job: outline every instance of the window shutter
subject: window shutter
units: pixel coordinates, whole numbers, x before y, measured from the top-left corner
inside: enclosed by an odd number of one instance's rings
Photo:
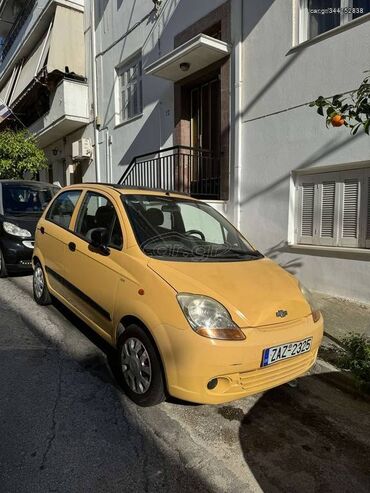
[[[366,248],[370,248],[370,176],[369,176],[365,179],[367,179],[367,186],[366,215],[367,219],[366,226]]]
[[[315,183],[303,183],[300,187],[300,218],[299,225],[298,242],[300,243],[313,244],[314,228],[314,213],[315,191]]]
[[[318,241],[321,245],[335,245],[335,211],[336,189],[336,185],[335,181],[325,181],[319,186],[320,194],[320,199],[321,204],[320,211],[320,233]]]
[[[340,239],[340,246],[359,246],[359,203],[360,193],[359,180],[355,178],[356,179],[345,179],[343,185],[343,198],[342,219]]]

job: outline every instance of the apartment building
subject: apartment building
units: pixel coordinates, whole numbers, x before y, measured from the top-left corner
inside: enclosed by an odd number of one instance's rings
[[[370,46],[370,0],[107,0],[85,1],[39,1],[29,15],[23,6],[23,28],[11,35],[17,24],[2,23],[0,35],[5,39],[0,76],[0,89],[10,105],[26,118],[26,125],[36,133],[52,164],[52,177],[64,183],[95,180],[111,181],[181,190],[210,203],[232,221],[258,248],[295,274],[309,287],[326,292],[369,302],[370,252],[370,138],[360,132],[353,138],[345,128],[325,128],[325,122],[307,104],[321,95],[328,96],[356,89],[370,66],[366,55]],[[32,66],[34,76],[17,79],[17,67]],[[28,2],[0,2],[2,10],[12,5]],[[73,19],[68,28],[61,25],[67,14]],[[20,11],[12,6],[7,15],[17,17]],[[59,37],[59,49],[53,49],[53,34]],[[23,79],[33,83],[26,88]]]
[[[228,0],[171,0],[155,3],[159,11],[153,12],[153,1],[100,2],[95,16],[98,111],[100,122],[99,158],[101,179],[117,181],[125,171],[124,181],[183,190],[211,203],[239,227],[255,245],[297,276],[311,288],[369,302],[370,254],[370,138],[362,133],[352,137],[346,129],[325,129],[324,120],[306,105],[320,95],[329,96],[357,88],[369,66],[366,54],[370,45],[370,5],[368,0],[303,0]]]
[[[80,0],[63,0],[59,1],[47,0],[3,0],[0,4],[0,36],[2,40],[2,48],[0,56],[0,99],[8,105],[15,116],[9,120],[2,122],[0,130],[6,126],[17,128],[26,127],[36,136],[41,147],[45,150],[49,164],[49,169],[42,173],[39,178],[64,185],[81,181],[84,175],[95,178],[95,172],[90,173],[89,169],[92,159],[92,112],[89,101],[89,65],[88,61],[89,43],[86,50],[86,28],[84,17],[84,2]]]

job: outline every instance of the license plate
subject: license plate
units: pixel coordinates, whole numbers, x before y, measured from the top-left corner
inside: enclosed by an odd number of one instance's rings
[[[295,342],[288,343],[268,348],[263,351],[263,354],[261,366],[263,367],[286,359],[291,358],[310,351],[312,342],[312,337],[310,337],[305,339]]]

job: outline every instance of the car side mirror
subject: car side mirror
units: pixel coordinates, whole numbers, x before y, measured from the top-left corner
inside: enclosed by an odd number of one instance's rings
[[[95,228],[91,233],[91,239],[90,244],[93,249],[97,250],[101,253],[105,255],[109,255],[110,251],[108,247],[109,237],[109,232],[107,228],[101,227],[99,228]]]

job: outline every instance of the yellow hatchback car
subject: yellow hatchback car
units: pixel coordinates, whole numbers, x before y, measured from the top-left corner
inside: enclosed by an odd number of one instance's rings
[[[168,395],[199,403],[222,403],[260,392],[287,382],[306,372],[315,361],[323,333],[323,319],[310,300],[309,294],[294,277],[257,251],[224,217],[204,202],[176,193],[103,184],[80,184],[65,188],[54,198],[38,223],[33,260],[34,272],[33,280],[34,298],[42,306],[51,302],[51,295],[57,298],[113,346],[117,349],[120,382],[128,396],[141,407],[158,404]]]

